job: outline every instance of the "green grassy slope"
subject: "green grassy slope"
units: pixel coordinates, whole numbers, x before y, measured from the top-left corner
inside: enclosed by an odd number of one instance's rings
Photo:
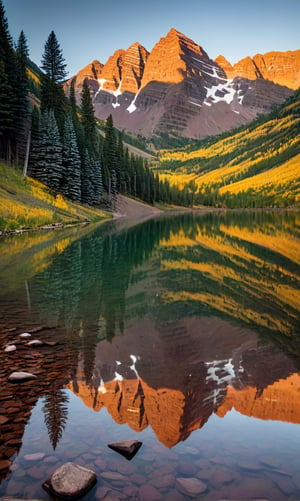
[[[168,178],[172,184],[184,184],[194,181],[198,188],[198,202],[203,203],[210,203],[231,206],[285,206],[300,203],[300,89],[289,100],[270,114],[262,117],[247,126],[221,136],[217,138],[209,138],[197,144],[194,143],[176,151],[162,151],[160,156],[161,164],[160,168],[161,176]]]
[[[96,208],[86,207],[67,201],[60,195],[56,194],[40,182],[29,177],[23,180],[21,171],[14,168],[9,167],[0,162],[0,230],[7,231],[24,228],[33,228],[58,223],[68,224],[89,221],[97,221],[109,217],[106,213]]]

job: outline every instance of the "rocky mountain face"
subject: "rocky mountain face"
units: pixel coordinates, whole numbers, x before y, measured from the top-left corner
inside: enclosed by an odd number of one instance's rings
[[[282,103],[300,85],[300,51],[290,51],[285,53],[273,52],[263,55],[257,55],[253,58],[247,57],[233,66],[221,55],[214,62],[199,45],[181,33],[172,28],[167,35],[159,40],[150,53],[138,43],[134,43],[126,50],[121,49],[115,52],[104,65],[98,61],[94,61],[76,75],[76,90],[79,97],[83,80],[87,76],[91,90],[96,116],[104,120],[111,112],[116,126],[148,137],[163,133],[198,138],[221,133],[251,120],[261,113],[268,111],[273,105]],[[66,85],[70,84],[71,78]]]
[[[268,80],[280,85],[288,87],[295,90],[300,86],[300,50],[296,51],[278,52],[270,52],[263,55],[259,54],[255,55],[253,58],[247,57],[241,60],[232,66],[223,56],[218,56],[215,61],[225,72],[228,78],[234,78],[238,76],[252,80],[261,79]]]

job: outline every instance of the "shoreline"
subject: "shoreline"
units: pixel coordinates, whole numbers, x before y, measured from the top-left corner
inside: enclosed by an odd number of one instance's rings
[[[101,224],[109,221],[132,220],[139,222],[152,217],[167,215],[171,214],[178,215],[188,213],[210,213],[233,212],[294,212],[300,212],[300,207],[286,207],[237,208],[215,207],[208,206],[194,207],[166,207],[161,209],[130,198],[123,195],[118,195],[117,209],[113,212],[107,212],[107,217],[94,221],[88,220],[71,223],[53,223],[37,227],[17,228],[13,230],[0,230],[0,238],[6,236],[26,233],[40,231],[58,230],[76,226],[82,226],[92,224]],[[138,210],[142,207],[142,211]]]

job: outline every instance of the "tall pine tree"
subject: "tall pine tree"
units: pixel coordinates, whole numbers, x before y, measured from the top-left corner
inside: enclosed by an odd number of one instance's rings
[[[66,101],[62,83],[67,74],[66,67],[61,49],[54,31],[52,31],[49,36],[45,44],[43,53],[41,66],[45,73],[41,76],[41,110],[44,111],[54,110],[56,120],[60,130],[62,133],[66,106]]]
[[[97,131],[96,122],[93,105],[88,84],[88,80],[86,78],[83,83],[82,91],[81,96],[81,122],[83,130],[84,136],[84,141],[86,146],[91,154],[95,154],[96,147],[97,143]]]
[[[118,159],[117,154],[117,143],[113,123],[112,115],[110,114],[106,121],[105,132],[105,137],[103,145],[103,159],[104,167],[108,175],[107,184],[105,187],[108,194],[108,200],[109,204],[114,205],[116,199],[117,189],[117,177],[116,179],[117,163]]]
[[[22,29],[16,47],[16,57],[18,68],[18,72],[16,78],[16,93],[18,104],[18,114],[20,118],[17,130],[17,146],[16,157],[17,161],[24,160],[27,140],[30,140],[30,127],[31,123],[30,108],[28,92],[29,90],[29,85],[26,67],[29,56],[29,51],[26,37]]]
[[[82,173],[81,177],[82,181],[82,199],[85,203],[94,204],[98,203],[103,190],[101,165],[100,161],[99,142],[100,141],[95,119],[94,110],[87,79],[84,79],[81,97],[81,121],[82,139],[84,146],[84,153],[82,157]],[[75,96],[71,83],[71,103],[74,110]]]
[[[3,5],[2,0],[0,0],[0,69],[1,75],[0,96],[0,116],[4,119],[0,121],[0,157],[5,159],[10,163],[18,161],[19,144],[23,141],[24,127],[24,119],[26,116],[28,105],[27,87],[24,84],[24,75],[21,70],[16,52],[13,46],[13,42],[9,31],[8,24]]]
[[[37,159],[35,166],[35,169],[37,177],[48,186],[54,190],[59,191],[61,186],[63,170],[62,163],[62,147],[59,132],[54,114],[52,110],[43,112],[40,119],[39,136]]]
[[[69,115],[65,121],[64,128],[62,158],[63,163],[62,188],[62,193],[73,201],[80,201],[81,197],[81,161],[78,148],[76,135],[73,123],[71,118]]]

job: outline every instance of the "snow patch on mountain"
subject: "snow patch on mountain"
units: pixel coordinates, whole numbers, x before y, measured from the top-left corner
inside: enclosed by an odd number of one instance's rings
[[[134,112],[137,108],[135,104],[137,98],[141,89],[139,89],[130,105],[126,108],[127,110],[130,114]]]
[[[204,101],[204,104],[208,104],[209,98],[212,103],[216,103],[222,101],[227,102],[225,103],[230,104],[236,95],[240,104],[242,104],[243,97],[238,94],[243,91],[236,91],[233,85],[233,80],[227,80],[225,84],[219,84],[215,86],[209,87],[205,87],[206,91],[207,91],[206,98]]]

